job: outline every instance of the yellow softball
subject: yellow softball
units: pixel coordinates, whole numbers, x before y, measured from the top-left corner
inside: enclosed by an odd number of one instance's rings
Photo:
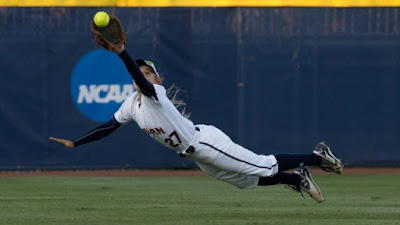
[[[107,26],[110,20],[109,16],[106,12],[102,11],[100,11],[96,13],[93,20],[94,20],[94,23],[99,27],[103,27]]]

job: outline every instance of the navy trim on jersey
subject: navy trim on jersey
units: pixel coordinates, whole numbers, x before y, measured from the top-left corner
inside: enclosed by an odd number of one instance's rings
[[[86,143],[98,140],[107,136],[110,134],[122,125],[113,116],[112,119],[105,123],[98,126],[89,132],[73,141],[75,147]]]
[[[140,70],[138,65],[137,64],[130,56],[126,50],[125,50],[118,54],[125,64],[125,65],[132,77],[143,94],[148,97],[158,100],[155,89],[152,83],[151,83],[145,78],[143,74]]]
[[[251,163],[237,158],[224,152],[221,150],[207,143],[202,142],[198,142],[201,144],[206,145],[223,154],[231,158],[240,162],[242,162],[258,168],[267,169],[271,169],[276,166],[278,165],[276,164],[272,165],[272,167],[261,166],[257,165]]]

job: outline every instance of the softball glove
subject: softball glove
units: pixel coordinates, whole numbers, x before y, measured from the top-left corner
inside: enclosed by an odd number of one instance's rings
[[[110,16],[110,20],[107,26],[103,27],[99,27],[95,25],[94,21],[92,20],[90,24],[91,32],[95,41],[97,45],[99,45],[112,52],[114,52],[121,48],[125,43],[126,39],[125,38],[125,34],[123,30],[123,28],[118,18],[113,15],[108,15]]]

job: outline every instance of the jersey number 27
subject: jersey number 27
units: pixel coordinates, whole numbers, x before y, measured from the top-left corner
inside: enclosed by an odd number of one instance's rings
[[[179,145],[176,141],[174,142],[175,141],[171,139],[175,136],[175,138],[179,143],[183,143],[182,142],[179,136],[176,131],[173,131],[169,136],[169,138],[164,139],[165,143],[167,143],[171,145],[173,147],[178,147]]]

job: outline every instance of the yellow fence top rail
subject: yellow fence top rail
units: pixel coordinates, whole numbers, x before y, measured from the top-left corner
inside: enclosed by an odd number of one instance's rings
[[[233,7],[237,6],[248,7],[396,7],[400,6],[400,0],[0,0],[0,7],[106,7],[115,5],[118,7]]]

